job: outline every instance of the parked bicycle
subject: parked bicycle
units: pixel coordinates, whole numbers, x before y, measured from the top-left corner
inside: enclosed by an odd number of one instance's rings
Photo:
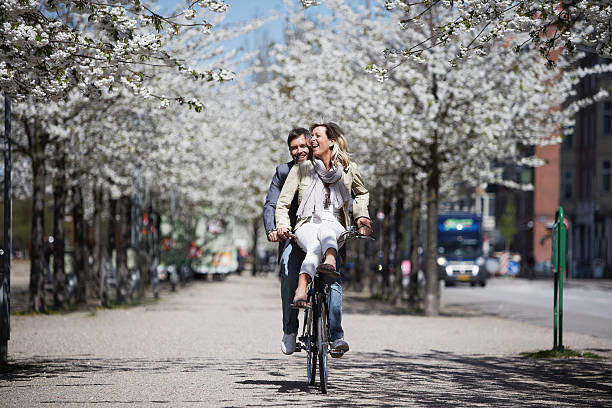
[[[315,385],[316,380],[317,364],[319,368],[320,391],[326,395],[328,387],[328,369],[327,358],[329,353],[332,357],[341,357],[344,351],[331,349],[329,318],[329,306],[331,291],[331,284],[324,278],[330,274],[317,270],[307,292],[307,303],[311,306],[304,308],[302,334],[298,339],[301,343],[297,344],[296,351],[306,350],[307,359],[307,376],[309,385]],[[375,239],[371,237],[359,234],[357,227],[351,226],[348,230],[342,233],[338,240],[340,246],[350,239]]]

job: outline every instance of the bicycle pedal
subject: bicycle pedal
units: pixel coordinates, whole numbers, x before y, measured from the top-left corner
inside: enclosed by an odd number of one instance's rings
[[[296,343],[295,353],[296,352],[301,352],[304,347],[301,343]]]
[[[333,358],[339,358],[343,356],[345,352],[341,350],[333,349],[332,348],[329,352],[330,356]]]

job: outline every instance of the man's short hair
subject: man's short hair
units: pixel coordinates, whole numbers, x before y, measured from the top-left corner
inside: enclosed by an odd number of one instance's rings
[[[299,127],[300,128],[295,128],[291,130],[288,136],[287,141],[287,145],[290,146],[290,143],[295,139],[303,135],[304,137],[305,135],[306,139],[310,139],[311,135],[309,131],[307,129]]]

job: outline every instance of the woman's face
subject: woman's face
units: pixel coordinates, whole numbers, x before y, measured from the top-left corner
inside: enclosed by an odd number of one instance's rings
[[[312,132],[311,145],[312,151],[315,157],[320,159],[324,158],[326,153],[331,153],[334,144],[334,140],[329,139],[326,132],[326,128],[323,126],[319,126],[314,128]]]

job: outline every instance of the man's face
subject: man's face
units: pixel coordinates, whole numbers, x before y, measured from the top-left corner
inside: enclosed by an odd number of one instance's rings
[[[301,162],[307,159],[309,152],[309,147],[308,142],[305,136],[301,134],[301,136],[294,138],[290,143],[289,147],[290,153],[295,162]]]

